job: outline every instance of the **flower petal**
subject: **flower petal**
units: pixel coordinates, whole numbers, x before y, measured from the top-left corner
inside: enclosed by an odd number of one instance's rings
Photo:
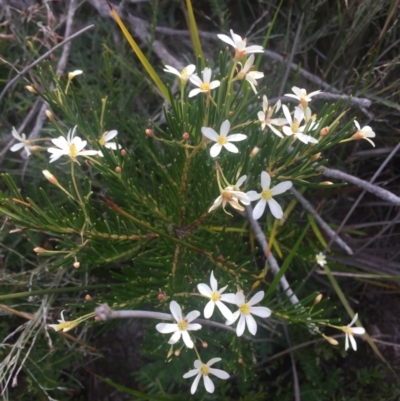
[[[210,277],[210,283],[212,291],[214,292],[218,290],[218,284],[216,279],[215,279],[213,271],[212,270]]]
[[[182,334],[182,337],[185,344],[188,348],[193,348],[194,346],[194,344],[190,337],[189,333],[186,331],[184,331],[180,334]],[[169,342],[170,344],[174,344],[170,341],[172,340],[172,336],[171,339]]]
[[[190,98],[202,92],[202,90],[198,88],[194,88],[196,89],[192,89],[189,93],[188,97]]]
[[[226,325],[231,325],[237,320],[240,315],[240,310],[239,310],[233,313],[233,319],[225,322]]]
[[[220,135],[224,137],[226,137],[229,132],[231,126],[229,120],[225,120],[221,125],[220,130]]]
[[[243,134],[232,134],[227,137],[227,140],[230,142],[234,142],[241,141],[247,139],[247,136]]]
[[[234,319],[233,314],[226,305],[221,302],[222,301],[217,301],[216,304],[218,308],[226,320],[228,320],[229,321]]]
[[[175,320],[178,322],[183,320],[181,308],[177,302],[173,300],[170,304],[170,310]]]
[[[251,200],[249,201],[254,201],[260,199],[262,195],[253,190],[246,192],[247,197]]]
[[[231,376],[228,373],[220,369],[210,368],[209,370],[210,374],[212,374],[221,379],[225,380],[229,378]],[[208,363],[207,365],[209,366]],[[215,359],[217,359],[216,357]]]
[[[191,370],[183,375],[183,378],[189,378],[195,376],[197,374],[199,374],[199,369],[194,369],[192,370]]]
[[[258,303],[263,299],[265,294],[264,291],[260,291],[258,292],[246,303],[250,306],[252,306]]]
[[[239,150],[236,146],[229,142],[226,143],[222,146],[230,152],[234,153],[238,153],[239,151]]]
[[[352,347],[354,351],[357,351],[357,345],[356,341],[352,335],[349,335],[349,339]]]
[[[198,385],[199,382],[202,375],[200,371],[197,376],[193,382],[193,383],[191,387],[191,394],[194,394],[196,392]]]
[[[291,126],[293,123],[293,121],[291,115],[287,106],[286,105],[282,105],[282,110],[289,125]]]
[[[196,310],[190,312],[186,315],[186,319],[185,320],[190,323],[190,322],[194,320],[200,316],[200,312]]]
[[[257,331],[257,324],[254,318],[250,313],[249,315],[245,315],[245,318],[249,332],[253,335],[255,335]]]
[[[365,334],[365,329],[361,327],[354,327],[356,328],[352,328],[352,331],[354,334],[361,335]]]
[[[271,315],[271,311],[269,308],[260,306],[252,306],[250,309],[250,313],[257,316],[264,318],[266,318],[270,316]]]
[[[207,67],[205,69],[204,67],[203,76],[203,82],[206,83],[210,83],[211,78],[212,74],[212,72],[211,68]]]
[[[210,156],[213,157],[213,158],[218,156],[221,151],[222,147],[223,146],[218,143],[215,143],[210,149]],[[234,146],[233,144],[232,146]]]
[[[209,319],[212,315],[214,311],[215,304],[211,299],[207,304],[204,309],[204,317],[207,319]]]
[[[278,195],[283,193],[290,189],[292,186],[293,185],[291,181],[285,181],[283,182],[282,182],[273,187],[271,190],[272,195]]]
[[[226,302],[232,304],[236,304],[236,295],[232,293],[228,293],[230,294],[222,294],[220,299],[222,300],[220,301]]]
[[[244,333],[245,327],[245,319],[242,313],[240,316],[240,317],[236,330],[237,336],[239,337]]]
[[[209,367],[218,362],[221,361],[221,358],[213,358],[209,360],[206,365]]]
[[[160,323],[156,325],[156,330],[164,334],[175,332],[178,328],[177,324],[164,323]]]
[[[224,34],[218,34],[217,37],[224,42],[230,45],[235,48],[236,48],[236,45],[231,38]]]
[[[170,344],[174,344],[180,340],[181,336],[181,332],[178,330],[177,332],[176,330],[174,334],[173,334],[168,342]],[[189,334],[186,332],[186,331],[182,333],[184,333]]]
[[[253,214],[252,214],[254,219],[257,220],[262,216],[265,210],[266,205],[267,201],[263,198],[262,197],[253,210]]]
[[[199,289],[200,294],[209,298],[211,295],[213,291],[212,290],[207,284],[201,283],[197,285],[198,291]]]
[[[202,328],[201,324],[195,323],[190,323],[189,325],[188,323],[187,330],[196,331],[201,329]]]
[[[272,199],[268,200],[268,205],[271,212],[274,217],[278,219],[281,219],[283,215],[283,212],[281,207],[277,201],[275,199],[271,198]]]
[[[203,379],[204,385],[208,393],[213,393],[215,389],[215,387],[212,381],[208,375],[203,375]]]
[[[261,174],[261,185],[263,190],[269,189],[270,187],[271,182],[271,178],[269,174],[265,171],[264,170]]]

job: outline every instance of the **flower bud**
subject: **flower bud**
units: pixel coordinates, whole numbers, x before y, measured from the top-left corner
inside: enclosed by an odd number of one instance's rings
[[[177,350],[175,350],[174,353],[175,356],[178,357],[180,356],[181,350],[179,349]]]
[[[38,254],[42,253],[46,251],[44,248],[40,247],[36,247],[32,250]]]
[[[257,155],[260,150],[260,148],[256,146],[257,147],[254,147],[250,153],[249,157],[251,158]]]
[[[123,155],[123,157],[126,156],[127,153],[125,149],[121,149],[120,153],[122,157]]]
[[[71,81],[74,77],[83,73],[83,71],[81,70],[75,70],[72,72],[68,73],[68,80]]]
[[[189,139],[189,135],[186,131],[182,136],[182,138],[185,142],[186,141]]]
[[[322,299],[323,298],[323,294],[321,293],[319,294],[318,294],[314,301],[314,305],[319,303]]]
[[[159,301],[162,301],[165,297],[166,296],[162,293],[159,293],[157,297]]]
[[[338,345],[338,341],[331,337],[325,336],[327,335],[322,334],[323,337],[332,345]]]
[[[328,135],[329,133],[329,127],[325,127],[320,130],[320,135],[323,136],[323,137]]]
[[[154,137],[155,135],[154,136],[154,131],[151,129],[146,129],[145,132],[148,137]]]
[[[85,300],[88,301],[92,301],[93,300],[91,296],[88,294],[85,295]]]
[[[73,263],[73,267],[76,269],[78,269],[80,266],[80,262],[76,261]]]
[[[42,172],[48,181],[53,184],[56,185],[58,184],[58,182],[56,178],[56,177],[47,170],[43,170]]]
[[[334,185],[334,183],[329,181],[324,181],[319,184],[323,185]]]
[[[318,153],[314,155],[310,158],[312,160],[310,161],[315,161],[319,159],[321,156],[321,152]]]
[[[204,348],[208,348],[208,343],[204,341],[202,341],[202,347]]]
[[[50,110],[46,110],[45,113],[49,120],[50,121],[54,121],[55,119],[54,115]]]
[[[37,94],[37,92],[33,86],[29,85],[25,86],[25,87],[29,92],[33,94]]]
[[[122,170],[121,171],[121,167],[120,168],[119,166],[115,167],[115,171],[114,169],[115,173],[120,174]]]

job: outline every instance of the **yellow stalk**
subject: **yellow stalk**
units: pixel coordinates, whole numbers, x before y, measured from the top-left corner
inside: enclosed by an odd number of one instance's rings
[[[166,87],[141,50],[133,38],[120,18],[117,13],[109,3],[111,12],[113,15],[121,30],[145,69],[156,85],[162,94],[168,102],[171,102],[170,98],[169,93]]]
[[[204,61],[204,57],[199,37],[197,26],[195,19],[192,5],[191,0],[186,0],[186,3],[188,15],[189,30],[191,37],[192,42],[196,57],[200,57],[202,61],[203,59]]]

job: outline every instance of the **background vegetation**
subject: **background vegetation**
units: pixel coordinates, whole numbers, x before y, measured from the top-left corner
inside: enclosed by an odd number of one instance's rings
[[[9,151],[12,126],[29,135],[46,137],[55,129],[47,120],[41,98],[25,90],[25,84],[41,88],[56,82],[67,83],[66,73],[80,68],[85,73],[74,81],[71,114],[51,102],[59,123],[66,132],[78,118],[95,140],[98,130],[118,129],[120,142],[133,157],[126,158],[127,187],[143,187],[143,192],[120,197],[120,207],[132,210],[138,207],[141,217],[168,232],[168,226],[177,222],[162,221],[162,216],[147,215],[141,205],[147,202],[155,210],[168,203],[168,192],[162,187],[160,148],[146,137],[145,129],[167,126],[160,97],[111,17],[106,2],[93,0],[80,2],[3,2],[2,19],[0,83],[6,89],[1,100],[1,173],[8,173],[19,187],[13,189],[6,177],[0,184],[3,209],[10,198],[33,199],[45,211],[55,208],[54,228],[65,218],[75,232],[74,236],[55,230],[25,229],[21,221],[3,215],[1,225],[1,353],[0,375],[4,400],[74,400],[187,399],[191,383],[181,378],[193,361],[183,352],[166,360],[167,348],[163,337],[154,331],[154,322],[146,321],[97,323],[91,319],[71,332],[61,334],[48,330],[44,323],[55,323],[64,308],[70,320],[93,311],[97,304],[107,302],[115,308],[168,310],[168,297],[178,292],[192,291],[197,282],[207,282],[211,262],[204,255],[181,266],[179,284],[170,277],[175,249],[167,241],[156,253],[146,238],[133,243],[120,237],[139,229],[106,206],[103,200],[122,191],[111,173],[82,167],[80,179],[92,182],[91,212],[98,219],[97,232],[118,234],[116,239],[92,238],[90,248],[77,247],[81,215],[74,214],[54,186],[44,180],[41,171],[49,166],[46,154],[27,159]],[[336,349],[298,324],[287,325],[273,318],[255,342],[240,341],[227,333],[219,333],[220,355],[230,361],[224,368],[234,373],[232,380],[218,382],[215,396],[199,391],[192,399],[367,400],[397,400],[400,395],[398,383],[400,331],[398,283],[400,267],[399,208],[354,185],[321,190],[309,186],[303,194],[334,231],[354,250],[350,257],[333,244],[327,260],[332,277],[315,267],[314,256],[332,239],[321,234],[312,215],[299,203],[293,205],[296,213],[279,229],[270,217],[261,223],[267,235],[278,229],[275,254],[282,266],[299,238],[303,238],[285,271],[298,296],[311,303],[318,291],[325,296],[319,309],[327,318],[341,317],[341,325],[349,322],[346,305],[359,312],[364,326],[375,342],[378,353],[368,343],[358,339],[358,353],[344,353],[342,344]],[[399,44],[400,40],[398,0],[262,2],[212,0],[193,4],[206,59],[215,60],[223,47],[215,34],[232,30],[250,38],[252,43],[261,43],[271,25],[271,36],[259,68],[265,75],[262,85],[279,98],[294,85],[312,90],[322,89],[329,94],[312,102],[317,112],[343,95],[352,96],[343,125],[356,115],[361,125],[371,125],[377,135],[374,150],[364,141],[351,142],[325,155],[328,166],[379,185],[399,196]],[[185,65],[194,60],[185,8],[181,2],[160,0],[116,4],[117,9],[157,72],[175,89],[171,76],[162,75],[163,64]],[[230,270],[251,265],[261,274],[266,263],[249,225],[236,216],[232,224],[237,230],[234,238],[224,230],[223,218],[218,217],[206,226],[210,233],[203,249],[217,244],[222,260],[218,276],[235,286]],[[6,88],[7,82],[35,60],[72,33],[90,24],[95,26],[71,41],[67,56],[63,46],[25,74],[13,85]],[[194,217],[203,205],[198,199],[214,199],[215,188],[211,186],[208,193],[192,194],[187,209]],[[51,251],[71,249],[65,258],[36,256],[35,246]],[[67,164],[52,164],[56,177],[68,188]],[[275,309],[290,312],[288,300],[282,294],[269,300]],[[121,155],[104,154],[110,166],[123,163]],[[253,270],[241,277],[251,287],[257,285]],[[260,288],[268,289],[274,276],[260,276]],[[216,344],[212,330],[203,335],[210,349]],[[165,148],[163,157],[172,159],[172,150]],[[72,267],[77,255],[81,267]],[[215,350],[201,350],[212,357]]]

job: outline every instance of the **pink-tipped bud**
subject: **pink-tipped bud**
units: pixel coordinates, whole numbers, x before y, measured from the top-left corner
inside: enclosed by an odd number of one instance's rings
[[[119,166],[115,167],[115,171],[114,169],[115,173],[120,174],[122,170],[121,167],[120,168]]]
[[[159,293],[157,297],[159,301],[162,301],[165,297],[166,296],[162,293]]]
[[[120,153],[122,157],[123,155],[123,157],[126,156],[127,153],[125,149],[121,149]]]
[[[323,136],[323,137],[328,135],[330,130],[329,131],[329,127],[325,127],[320,130],[320,135]]]
[[[204,341],[202,341],[202,344],[201,342],[203,348],[208,348],[208,343]]]
[[[260,148],[256,146],[257,147],[254,147],[250,153],[249,157],[251,158],[257,155],[260,150]]]
[[[55,119],[54,115],[50,110],[46,110],[45,113],[46,115],[49,120],[50,121],[54,121]]]
[[[182,138],[185,142],[186,141],[189,139],[189,135],[186,131],[182,136]]]
[[[92,301],[93,300],[91,296],[88,294],[85,295],[85,300],[88,301]]]
[[[146,129],[145,132],[148,137],[154,137],[155,135],[154,136],[154,131],[151,129]]]
[[[47,170],[43,170],[42,172],[43,174],[49,182],[55,185],[59,184],[55,176]]]
[[[180,356],[181,350],[175,350],[174,353],[175,356],[178,357]]]

